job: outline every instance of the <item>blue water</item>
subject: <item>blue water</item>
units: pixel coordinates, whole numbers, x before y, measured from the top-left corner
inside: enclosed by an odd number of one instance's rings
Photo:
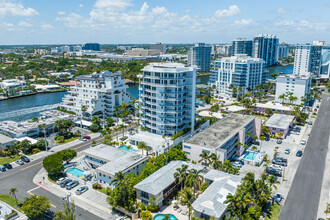
[[[269,67],[265,69],[267,70],[271,73],[280,73],[289,74],[293,73],[293,67],[295,66],[291,65],[287,65],[289,66],[281,66]]]
[[[120,149],[132,152],[136,152],[135,153],[139,151],[132,148],[127,148],[127,146],[123,145],[119,147]]]
[[[245,159],[253,161],[259,153],[251,152],[249,151],[245,154],[244,159]]]
[[[154,220],[163,220],[166,215],[164,214],[160,214],[156,215],[153,219]],[[178,220],[175,216],[171,214],[167,214],[168,217],[169,215],[169,219],[172,220]]]
[[[84,171],[77,168],[69,168],[66,172],[78,177],[79,178],[84,176]]]

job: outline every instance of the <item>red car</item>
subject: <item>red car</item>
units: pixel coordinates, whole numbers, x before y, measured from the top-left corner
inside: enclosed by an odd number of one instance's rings
[[[91,139],[91,137],[89,136],[84,136],[85,139]]]

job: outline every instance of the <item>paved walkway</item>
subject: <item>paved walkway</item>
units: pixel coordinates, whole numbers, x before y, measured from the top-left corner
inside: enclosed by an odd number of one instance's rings
[[[110,205],[106,201],[107,195],[97,191],[90,188],[88,191],[81,195],[75,195],[75,191],[79,186],[71,190],[67,190],[53,183],[48,180],[46,171],[43,167],[37,174],[32,181],[37,185],[37,188],[41,188],[59,197],[66,198],[68,194],[74,200],[75,204],[86,211],[90,212],[99,217],[103,219],[113,220],[121,216],[114,212],[110,209]],[[60,206],[56,208],[61,209]],[[30,193],[34,193],[31,190]]]

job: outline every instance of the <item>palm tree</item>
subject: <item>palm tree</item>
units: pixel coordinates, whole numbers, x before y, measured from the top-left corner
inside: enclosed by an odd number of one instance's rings
[[[286,95],[284,93],[280,95],[279,96],[278,98],[282,100],[282,104],[283,104],[286,97]]]
[[[16,206],[18,206],[17,197],[16,196],[16,192],[18,192],[17,188],[11,188],[10,191],[10,195],[13,195],[15,199],[16,203]]]
[[[45,144],[46,151],[48,151],[47,146],[46,131],[46,124],[44,123],[39,125],[38,126],[39,130],[43,130],[44,134]]]
[[[138,143],[137,148],[141,150],[142,150],[142,156],[143,154],[143,150],[147,150],[147,156],[148,154],[148,148],[149,148],[145,142],[143,141],[142,141]]]
[[[174,177],[181,186],[181,191],[183,187],[183,185],[187,177],[187,173],[188,165],[182,165],[182,167],[180,168],[175,169],[178,170],[174,173]]]
[[[194,191],[194,195],[195,194],[197,187],[198,189],[199,183],[203,181],[203,177],[201,176],[202,170],[191,169],[190,171],[189,169],[189,173],[186,180],[186,185],[190,187],[193,187]]]
[[[82,105],[81,108],[81,137],[83,137],[82,122],[83,118],[83,114],[87,111],[87,107],[84,105]]]
[[[187,205],[189,209],[188,219],[190,220],[191,218],[192,208],[192,204],[195,199],[195,195],[192,190],[191,188],[184,188],[183,190],[179,192],[179,200],[182,205]]]
[[[75,206],[74,202],[63,201],[63,210],[59,210],[55,213],[55,217],[54,220],[75,220],[76,218],[75,210]]]
[[[256,146],[252,146],[251,149],[251,150],[255,152],[255,150],[256,152],[258,148]]]
[[[210,160],[209,156],[210,156],[208,152],[206,151],[202,151],[202,152],[199,156],[201,159],[197,162],[201,163],[200,162],[204,161],[204,163],[207,167],[209,163],[209,158]]]

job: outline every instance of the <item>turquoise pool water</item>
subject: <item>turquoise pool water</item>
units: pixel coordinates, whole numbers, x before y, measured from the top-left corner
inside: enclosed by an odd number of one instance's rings
[[[66,172],[78,177],[79,178],[84,176],[84,171],[77,168],[69,168]]]
[[[119,147],[121,149],[132,152],[137,152],[139,151],[132,148],[128,148],[127,146],[123,145]]]
[[[253,161],[257,156],[259,153],[252,152],[248,151],[243,158],[249,160]]]
[[[166,215],[164,214],[159,214],[155,216],[154,216],[153,220],[163,220]],[[175,216],[171,214],[167,214],[167,216],[171,217],[168,219],[173,220],[178,220]]]

